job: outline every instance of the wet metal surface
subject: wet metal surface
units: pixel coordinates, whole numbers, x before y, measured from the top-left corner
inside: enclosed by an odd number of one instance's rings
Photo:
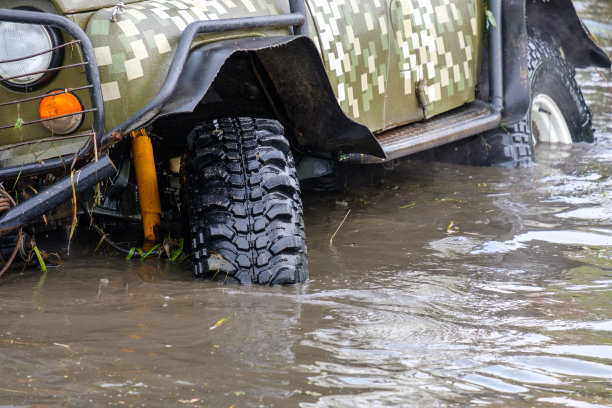
[[[568,149],[539,146],[537,166],[518,169],[480,168],[414,161],[404,162],[385,175],[382,184],[370,184],[368,175],[349,185],[346,193],[310,194],[305,200],[311,281],[293,288],[223,285],[191,279],[188,265],[91,255],[90,245],[44,276],[34,269],[6,274],[0,282],[0,407],[144,406],[149,407],[279,407],[519,406],[590,407],[612,406],[612,93],[603,78],[612,79],[610,71],[581,71],[580,81],[595,113],[598,141],[595,145],[578,144]],[[612,55],[612,2],[583,1],[576,4],[608,53]],[[351,212],[330,247],[328,241],[350,208]]]

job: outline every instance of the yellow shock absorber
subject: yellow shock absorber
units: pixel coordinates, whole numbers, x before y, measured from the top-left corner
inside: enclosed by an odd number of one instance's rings
[[[158,233],[161,223],[161,204],[160,199],[152,145],[150,138],[143,128],[132,132],[132,153],[135,166],[135,172],[141,213],[144,232],[144,236],[147,241],[155,241],[158,237]]]

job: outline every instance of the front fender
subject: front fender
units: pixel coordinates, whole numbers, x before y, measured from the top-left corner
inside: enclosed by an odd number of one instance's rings
[[[233,8],[216,1],[191,1],[191,8],[178,1],[142,1],[129,4],[124,12],[116,16],[116,21],[111,21],[112,9],[102,9],[92,13],[85,30],[94,47],[100,77],[106,115],[106,130],[111,129],[135,115],[160,92],[169,75],[169,70],[179,48],[194,49],[204,44],[230,38],[255,37],[274,35],[286,35],[290,33],[289,24],[258,25],[249,29],[249,22],[278,21],[287,16],[279,2],[237,2]],[[193,35],[188,44],[181,44],[181,40],[186,36],[188,29],[195,22],[210,23],[216,30]],[[227,30],[227,23],[239,21],[245,23],[231,31]],[[96,5],[103,0],[96,0]]]
[[[274,93],[287,115],[287,127],[292,130],[294,139],[301,149],[334,154],[353,153],[362,153],[384,158],[384,153],[375,137],[367,127],[350,119],[342,110],[334,94],[321,59],[313,42],[307,37],[286,36],[282,37],[265,37],[223,41],[203,46],[192,51],[185,65],[179,81],[171,96],[161,109],[159,116],[192,112],[203,98],[226,62],[234,54],[240,52],[253,52],[261,62],[274,88]]]

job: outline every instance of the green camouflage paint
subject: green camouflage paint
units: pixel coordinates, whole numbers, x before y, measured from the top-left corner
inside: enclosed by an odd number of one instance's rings
[[[182,33],[186,26],[193,21],[278,14],[284,12],[276,3],[262,0],[227,0],[215,1],[181,0],[144,2],[130,4],[114,23],[110,21],[111,9],[103,9],[93,14],[85,30],[93,43],[99,68],[106,113],[106,127],[109,129],[125,120],[145,106],[159,91],[164,81]],[[208,34],[199,36],[193,47],[221,39],[249,36],[261,36],[267,33],[250,31],[244,32]],[[287,35],[289,30],[273,30],[266,34]]]
[[[306,0],[311,19],[311,36],[322,57],[339,104],[349,116],[376,131],[433,116],[473,100],[479,71],[481,41],[483,34],[483,8],[481,0]],[[106,128],[110,129],[138,111],[156,95],[163,83],[180,37],[185,27],[192,21],[270,15],[288,12],[288,2],[284,0],[182,0],[124,1],[127,7],[114,23],[110,19],[115,0],[52,0],[55,7],[84,28],[93,43],[100,72],[106,115]],[[287,35],[289,30],[271,30],[200,35],[193,47],[222,39],[250,36]],[[18,163],[39,160],[58,154],[49,152],[43,156],[32,150],[51,145],[45,142],[25,152],[10,148],[4,156],[19,157]],[[73,84],[67,74],[61,74],[39,92],[79,85],[85,80],[82,74]],[[40,124],[30,129],[26,139],[35,140],[51,136]],[[2,133],[4,146],[24,140],[22,135]],[[430,103],[424,110],[419,106],[416,95],[419,85]],[[15,93],[1,91],[0,102],[11,99]],[[32,120],[36,110],[28,108],[23,117]],[[9,164],[0,157],[0,166]],[[16,114],[9,112],[10,120]],[[91,127],[90,121],[83,126]]]
[[[315,26],[312,35],[326,65],[330,81],[340,105],[349,116],[376,131],[423,118],[424,114],[416,99],[416,86],[422,83],[431,103],[424,112],[427,118],[473,100],[482,25],[482,3],[478,0],[455,2],[448,0],[335,0],[306,0]],[[227,0],[216,2],[182,0],[132,3],[115,23],[109,21],[110,8],[93,13],[86,30],[94,44],[100,70],[107,117],[107,128],[124,120],[144,106],[159,91],[182,31],[190,21],[275,14],[286,11],[287,5],[263,0]],[[201,43],[227,36],[209,35],[200,39]],[[245,35],[267,35],[253,32]]]
[[[330,1],[326,0],[308,0],[307,4],[312,16],[319,38],[320,51],[328,72],[331,85],[343,110],[352,118],[365,124],[372,129],[379,129],[383,127],[389,47],[388,25],[386,0],[369,0],[365,1],[347,0]]]
[[[482,2],[478,0],[455,2],[448,0],[373,0],[361,1],[339,0],[331,2],[324,0],[307,0],[319,38],[318,43],[330,80],[342,109],[352,118],[365,124],[374,131],[433,116],[473,100],[481,45],[482,27]],[[417,102],[416,88],[419,84],[423,87],[431,103],[424,112]]]
[[[396,86],[389,86],[389,89],[398,90],[398,95],[390,95],[389,100],[401,100],[401,93],[409,97],[408,105],[416,106],[415,87],[420,84],[424,89],[430,103],[424,111],[424,117],[428,118],[474,100],[476,79],[479,74],[481,40],[483,33],[483,15],[482,2],[478,0],[457,2],[449,0],[401,0],[393,3],[399,6],[390,14],[396,21],[395,39],[391,59],[395,62],[388,76],[395,81]],[[387,126],[393,126],[405,122],[405,114],[397,108],[388,107]]]

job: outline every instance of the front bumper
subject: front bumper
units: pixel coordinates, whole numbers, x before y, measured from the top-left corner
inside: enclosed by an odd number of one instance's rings
[[[32,222],[43,215],[74,196],[88,190],[98,183],[115,174],[117,170],[108,156],[105,155],[97,161],[94,161],[75,171],[70,175],[55,183],[39,193],[9,210],[0,219],[0,236],[6,234]]]

